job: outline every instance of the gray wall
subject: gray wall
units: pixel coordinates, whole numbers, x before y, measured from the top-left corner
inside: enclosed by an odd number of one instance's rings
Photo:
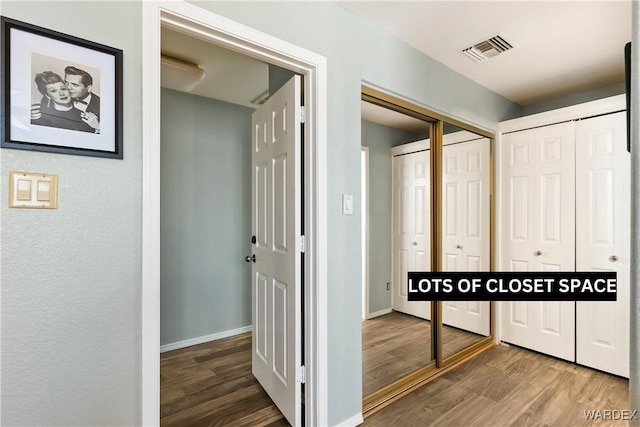
[[[274,94],[279,89],[296,74],[292,71],[288,70],[269,63],[268,71],[269,69],[269,93]]]
[[[391,291],[386,290],[386,284],[392,282],[391,261],[391,244],[392,188],[392,166],[391,147],[417,140],[415,135],[378,124],[362,120],[361,134],[363,146],[369,147],[369,276],[370,280],[369,291],[369,312],[374,313],[391,307]]]
[[[251,252],[250,236],[251,180],[251,115],[253,109],[162,88],[161,159],[161,344],[167,344],[251,325],[251,303],[250,268],[243,258]]]
[[[60,208],[55,211],[34,211],[0,208],[2,301],[1,306],[2,340],[2,422],[6,425],[140,425],[141,377],[141,168],[141,65],[142,31],[141,2],[17,2],[3,0],[1,14],[124,50],[124,160],[109,160],[2,149],[2,177],[12,170],[51,172],[60,175]],[[341,215],[341,194],[348,193],[360,200],[360,89],[362,80],[409,98],[445,114],[493,130],[499,121],[521,115],[522,108],[469,80],[329,2],[195,2],[199,6],[328,57],[328,190],[326,234],[330,245],[327,264],[328,286],[328,423],[336,424],[361,412],[361,347],[360,302],[360,220],[358,204],[353,216]],[[2,195],[8,191],[3,178]]]
[[[134,425],[140,423],[141,387],[141,140],[141,5],[134,2],[23,2],[2,1],[2,15],[80,37],[124,50],[124,160],[118,160],[1,149],[2,200],[1,207],[1,329],[2,424],[7,426],[22,425]],[[57,210],[8,209],[6,203],[8,171],[26,171],[52,173],[59,175],[59,206]]]

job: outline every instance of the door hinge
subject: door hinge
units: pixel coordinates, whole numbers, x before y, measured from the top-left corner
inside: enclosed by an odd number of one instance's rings
[[[298,118],[300,123],[305,123],[306,119],[306,107],[304,106],[300,106],[298,109]]]
[[[306,240],[304,235],[300,236],[299,235],[297,242],[297,250],[302,253],[305,253],[306,247]]]
[[[298,383],[305,384],[306,382],[306,372],[305,367],[304,365],[299,367],[297,373],[297,377],[296,379]]]

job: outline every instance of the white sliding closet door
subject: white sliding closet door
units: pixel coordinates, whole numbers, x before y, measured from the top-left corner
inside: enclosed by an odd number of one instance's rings
[[[443,146],[443,234],[442,239],[444,271],[490,271],[490,140],[486,138],[452,144]],[[443,301],[443,323],[452,326],[486,336],[490,333],[490,303],[486,301]]]
[[[394,310],[426,319],[430,319],[430,303],[422,301],[416,302],[408,302],[408,283],[407,272],[412,271],[430,271],[430,186],[430,151],[422,151],[393,157],[393,265],[394,276],[393,285],[392,306]]]
[[[502,150],[501,161],[503,192],[502,216],[505,220],[501,234],[501,265],[505,271],[575,271],[575,126],[572,121],[555,125],[510,133],[502,136]],[[502,340],[568,360],[575,360],[575,302],[504,302],[502,306]]]
[[[630,155],[626,150],[626,112],[621,112],[579,121],[577,125],[576,177],[576,241],[577,245],[576,262],[578,271],[617,271],[618,294],[616,302],[577,302],[576,325],[577,362],[582,364],[625,377],[629,377],[629,319],[630,193]]]

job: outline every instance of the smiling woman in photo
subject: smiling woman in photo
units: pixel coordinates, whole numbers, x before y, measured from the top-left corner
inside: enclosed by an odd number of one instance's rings
[[[74,107],[73,102],[63,78],[54,72],[48,71],[36,74],[35,79],[36,86],[43,97],[39,106],[40,118],[32,118],[31,123],[35,125],[54,127],[64,129],[88,132],[95,132],[95,129],[88,124],[86,115],[92,113],[85,113]]]

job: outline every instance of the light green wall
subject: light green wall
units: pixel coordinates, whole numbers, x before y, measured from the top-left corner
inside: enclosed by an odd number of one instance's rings
[[[391,250],[392,183],[392,166],[391,147],[403,144],[417,140],[416,136],[410,133],[362,120],[361,130],[362,146],[369,147],[369,276],[370,280],[369,291],[369,310],[371,314],[391,307],[391,291],[386,289],[386,285],[392,281],[391,262],[392,257]]]
[[[546,102],[524,107],[522,115],[525,116],[542,112],[579,104],[625,93],[625,83],[621,83],[593,90],[586,91],[555,99]]]
[[[168,344],[251,325],[251,270],[243,257],[251,252],[250,210],[251,206],[251,115],[253,109],[184,93],[163,89],[161,109],[161,345]]]
[[[124,160],[1,149],[1,275],[1,423],[6,426],[65,425],[83,426],[94,425],[130,426],[141,423],[141,176],[142,160],[141,137],[141,4],[133,2],[12,2],[2,1],[2,15],[124,50]],[[6,205],[8,171],[25,171],[51,173],[59,175],[59,204],[56,210],[8,209]]]
[[[3,178],[11,169],[53,173],[60,175],[60,208],[55,211],[29,211],[0,208],[2,304],[2,422],[6,425],[135,425],[140,423],[141,381],[141,168],[141,76],[142,23],[140,2],[3,2],[1,14],[124,50],[124,161],[28,152],[4,149],[0,157]],[[201,7],[328,57],[328,192],[326,233],[330,247],[328,255],[328,422],[334,425],[361,412],[361,343],[359,306],[360,296],[360,221],[358,202],[353,216],[341,215],[341,195],[348,192],[360,201],[360,87],[363,80],[459,119],[493,130],[499,121],[521,115],[521,108],[423,55],[329,2],[196,2]],[[6,179],[2,179],[2,194],[6,194]]]
[[[328,396],[329,424],[336,424],[359,413],[362,407],[360,309],[361,294],[360,213],[358,202],[353,216],[342,216],[342,193],[353,194],[356,201],[360,200],[360,91],[363,80],[470,123],[495,130],[499,121],[521,115],[521,108],[426,56],[330,2],[193,2],[202,7],[327,57],[328,65],[328,141],[327,154],[328,168],[327,235],[329,246],[327,269],[328,281]]]

